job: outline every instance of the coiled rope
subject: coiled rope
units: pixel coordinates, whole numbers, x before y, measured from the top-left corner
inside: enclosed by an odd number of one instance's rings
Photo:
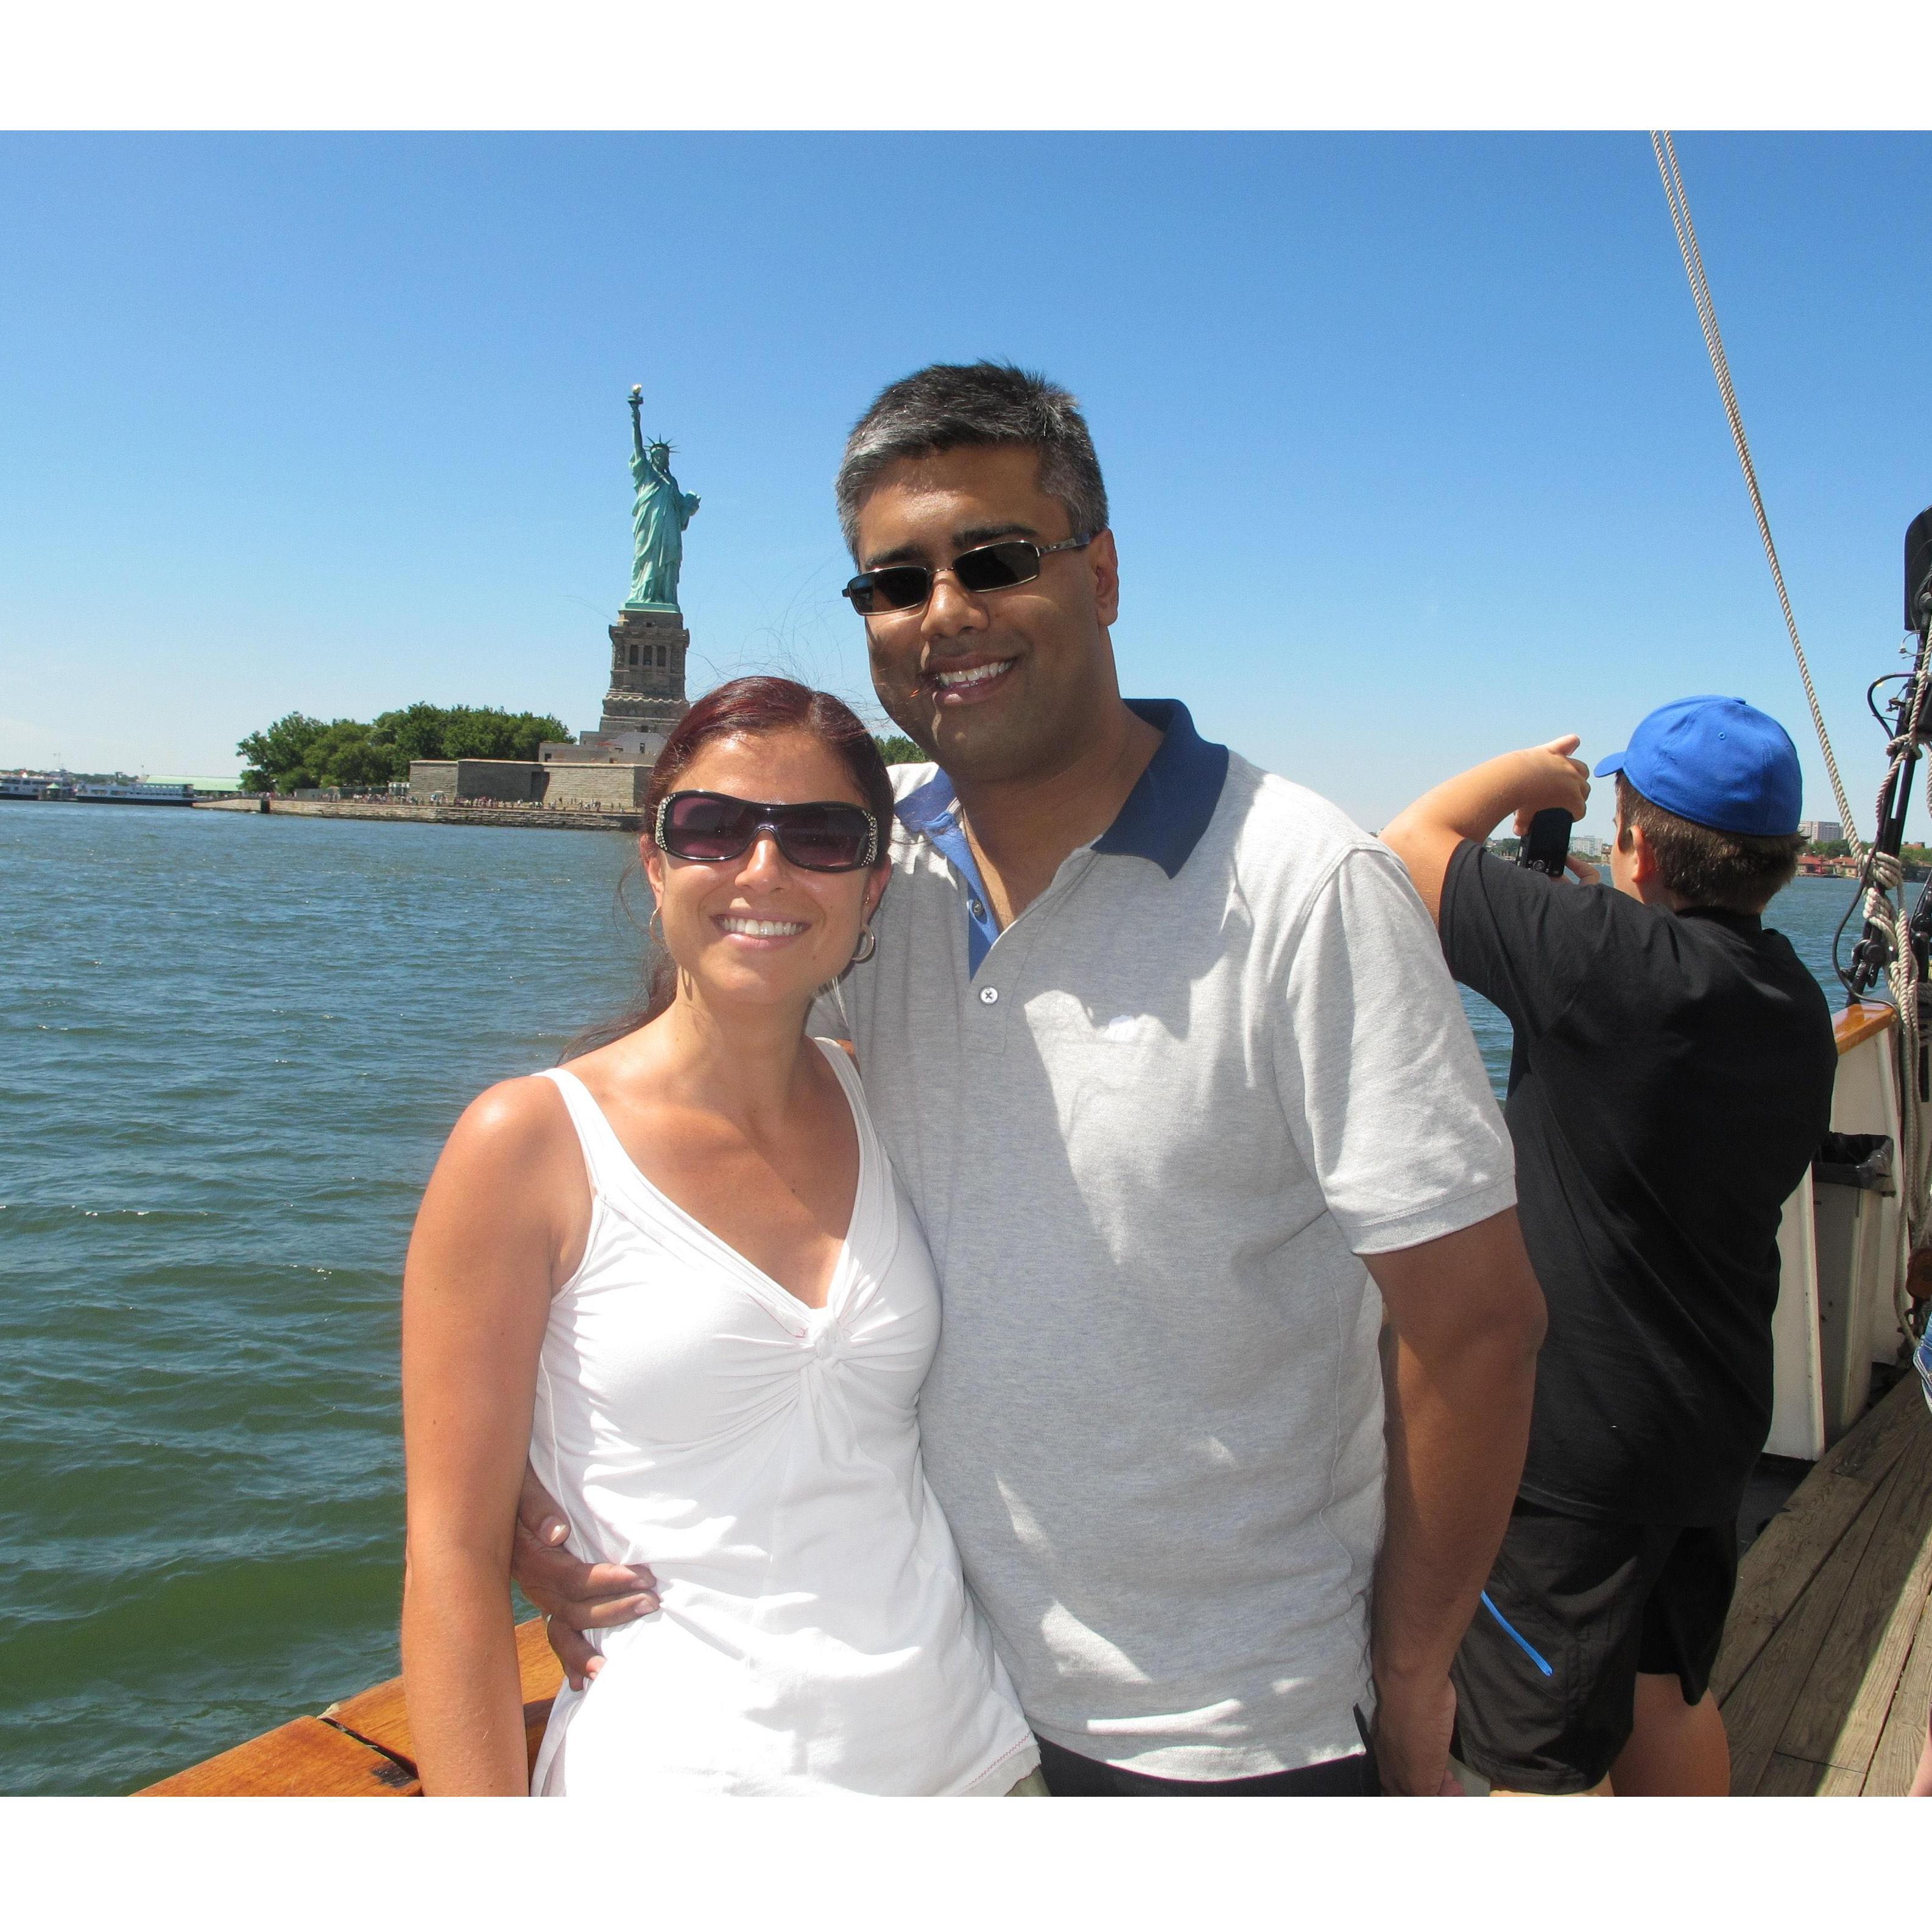
[[[1915,1332],[1916,1316],[1905,1287],[1906,1264],[1924,1239],[1932,1185],[1917,1102],[1921,1030],[1916,956],[1910,940],[1902,862],[1894,855],[1872,851],[1861,838],[1852,815],[1789,598],[1752,459],[1670,130],[1651,130],[1651,139],[1709,358],[1742,468],[1844,833],[1864,881],[1864,917],[1888,937],[1892,956],[1886,974],[1898,1017],[1897,1076],[1900,1123],[1898,1175],[1901,1252],[1894,1297],[1908,1336]],[[1903,711],[1904,729],[1888,744],[1889,764],[1879,796],[1874,823],[1882,826],[1892,788],[1914,741],[1932,692],[1932,665],[1922,652]],[[1932,809],[1932,761],[1928,761],[1928,809]]]

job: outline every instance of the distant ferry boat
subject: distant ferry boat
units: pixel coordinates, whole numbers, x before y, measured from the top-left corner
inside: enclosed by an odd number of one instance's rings
[[[46,797],[55,782],[46,778],[13,776],[0,776],[0,797],[38,800]]]
[[[190,806],[194,802],[194,788],[189,784],[116,783],[101,784],[77,783],[73,795],[79,801]]]

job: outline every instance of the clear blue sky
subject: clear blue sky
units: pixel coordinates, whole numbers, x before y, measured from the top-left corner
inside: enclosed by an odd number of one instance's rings
[[[1207,732],[1328,794],[1372,827],[1433,779],[1492,752],[1576,728],[1600,754],[1655,703],[1697,690],[1736,691],[1784,718],[1806,755],[1808,812],[1832,812],[1646,140],[1643,136],[0,136],[0,760],[162,770],[232,771],[239,734],[288,710],[361,717],[421,698],[555,711],[574,729],[596,723],[610,622],[628,570],[626,387],[638,380],[703,508],[688,533],[683,598],[699,680],[770,666],[869,698],[828,488],[844,431],[880,383],[927,360],[999,355],[1047,370],[1084,400],[1112,490],[1125,580],[1117,644],[1130,692],[1184,697]],[[1896,660],[1902,528],[1931,498],[1922,240],[1932,229],[1932,143],[1925,137],[1688,135],[1678,146],[1792,592],[1859,810],[1869,813],[1880,753],[1860,694]]]

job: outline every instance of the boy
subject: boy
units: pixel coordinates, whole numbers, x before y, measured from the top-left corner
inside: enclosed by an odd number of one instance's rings
[[[1482,843],[1501,820],[1559,806],[1582,817],[1589,787],[1574,736],[1491,760],[1426,794],[1384,832],[1436,920],[1452,974],[1498,1005],[1516,1031],[1508,1097],[1523,1233],[1550,1309],[1526,1463],[1509,1531],[1456,1665],[1460,1756],[1502,1792],[1721,1795],[1729,1789],[1728,1742],[1708,1684],[1736,1580],[1736,1521],[1744,1484],[1769,1429],[1780,1205],[1800,1183],[1828,1124],[1837,1056],[1826,998],[1786,941],[1758,916],[1796,871],[1801,784],[1795,747],[1779,724],[1739,700],[1707,696],[1662,706],[1596,772],[1618,780],[1612,891],[1574,859],[1575,884],[1496,859]]]

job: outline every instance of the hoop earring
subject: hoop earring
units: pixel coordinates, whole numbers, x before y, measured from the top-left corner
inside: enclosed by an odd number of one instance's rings
[[[654,905],[652,912],[647,922],[647,937],[654,945],[661,950],[668,950],[662,925],[661,906]]]
[[[867,962],[873,958],[877,950],[877,937],[870,925],[867,924],[862,931],[859,946],[849,964],[856,965]]]

